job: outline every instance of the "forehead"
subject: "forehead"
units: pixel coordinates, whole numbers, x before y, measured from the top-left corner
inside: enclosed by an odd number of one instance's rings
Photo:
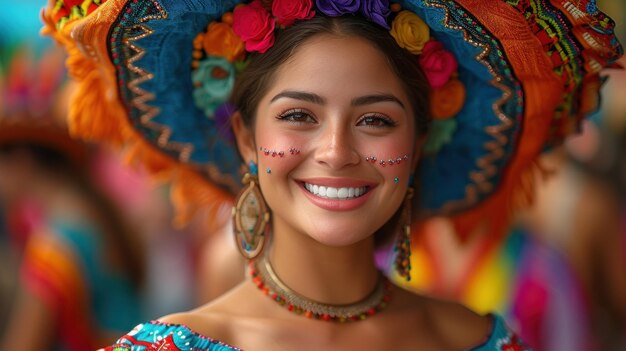
[[[329,34],[319,34],[307,40],[298,47],[290,58],[282,65],[278,69],[269,90],[273,91],[287,89],[300,89],[310,91],[326,97],[351,97],[375,93],[391,93],[406,101],[407,99],[402,82],[391,68],[389,62],[385,56],[374,44],[363,38],[352,36],[344,36]]]

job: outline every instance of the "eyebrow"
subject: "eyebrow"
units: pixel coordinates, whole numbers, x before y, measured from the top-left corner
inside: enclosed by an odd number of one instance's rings
[[[368,95],[356,98],[352,100],[351,105],[354,106],[360,106],[367,105],[375,103],[384,102],[392,102],[396,103],[405,109],[404,105],[398,98],[393,95],[387,94],[374,94],[372,95]]]
[[[271,99],[270,104],[281,98],[287,98],[305,101],[321,105],[323,105],[327,102],[324,98],[316,94],[299,91],[293,91],[287,90],[289,91],[284,91],[278,94]]]
[[[281,98],[287,98],[309,102],[316,104],[323,105],[326,103],[326,99],[316,94],[300,91],[287,90],[278,94],[271,99],[270,104]],[[405,105],[396,96],[389,94],[373,94],[354,98],[351,102],[351,106],[360,106],[383,102],[392,102],[396,103],[405,109]]]

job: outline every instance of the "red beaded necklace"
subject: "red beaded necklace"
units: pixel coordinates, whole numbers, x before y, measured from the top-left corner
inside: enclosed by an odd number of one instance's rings
[[[336,322],[348,322],[364,320],[374,315],[384,309],[387,305],[391,298],[392,285],[385,276],[381,273],[377,284],[373,291],[364,299],[356,303],[343,305],[335,305],[318,302],[305,297],[292,290],[288,287],[279,279],[269,261],[264,255],[255,261],[251,261],[250,266],[250,272],[253,282],[263,293],[288,310],[294,313],[313,319]]]

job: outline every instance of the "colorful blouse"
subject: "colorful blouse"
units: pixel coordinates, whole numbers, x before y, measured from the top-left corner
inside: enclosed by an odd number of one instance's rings
[[[119,339],[115,345],[99,350],[103,351],[146,351],[157,350],[180,351],[223,351],[242,350],[217,340],[199,334],[184,325],[164,323],[155,321],[144,324],[140,324],[129,333]],[[502,318],[494,315],[492,330],[486,341],[468,351],[524,351],[529,350],[515,334],[507,328]]]

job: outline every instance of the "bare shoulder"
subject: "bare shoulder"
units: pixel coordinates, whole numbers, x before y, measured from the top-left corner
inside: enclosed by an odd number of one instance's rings
[[[418,320],[426,325],[426,329],[430,331],[432,336],[438,339],[441,345],[445,345],[447,349],[468,349],[480,344],[491,334],[493,320],[488,316],[480,315],[459,303],[416,294],[411,292],[406,291],[403,293],[405,301],[413,306],[413,310],[420,316]]]
[[[447,339],[458,343],[459,347],[464,347],[478,345],[486,339],[491,332],[493,320],[488,316],[480,315],[466,307],[460,304],[454,302],[431,299],[430,307],[434,319],[438,327],[447,338]]]
[[[196,310],[172,314],[171,314],[158,319],[159,322],[170,325],[179,325],[187,328],[194,333],[217,340],[224,340],[229,338],[231,329],[227,320],[224,316],[217,313],[203,312]]]
[[[243,331],[246,331],[250,325],[255,326],[249,321],[254,320],[260,310],[257,295],[262,295],[253,290],[254,294],[250,294],[252,284],[243,282],[225,294],[210,302],[193,310],[185,312],[168,315],[159,319],[159,322],[167,324],[181,325],[200,335],[228,343],[236,341],[235,337]]]
[[[232,301],[238,299],[236,298],[238,287],[235,287],[233,290],[208,303],[190,311],[172,314],[159,318],[159,322],[167,324],[181,325],[200,335],[223,341],[231,339],[232,335],[233,325],[237,319],[237,313],[229,306],[238,305]]]

